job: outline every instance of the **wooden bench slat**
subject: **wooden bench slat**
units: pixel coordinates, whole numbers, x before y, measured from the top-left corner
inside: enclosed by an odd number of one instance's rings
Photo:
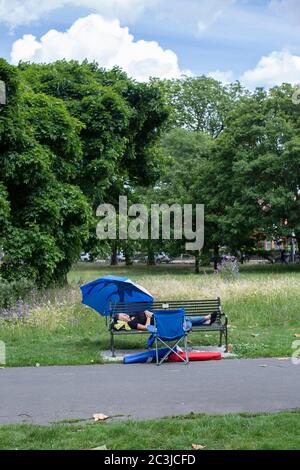
[[[208,303],[200,302],[202,303],[192,302],[194,303],[188,302],[179,302],[173,301],[171,302],[161,302],[157,303],[157,302],[150,304],[124,304],[126,303],[118,304],[113,304],[110,310],[120,310],[124,309],[128,310],[132,308],[133,310],[150,309],[154,309],[163,308],[164,306],[168,306],[167,308],[178,306],[186,308],[203,308],[207,307],[208,308],[217,307],[221,306],[219,302],[212,302]]]

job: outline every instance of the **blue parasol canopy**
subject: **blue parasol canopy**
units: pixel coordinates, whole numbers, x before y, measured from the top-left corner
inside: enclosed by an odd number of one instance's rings
[[[94,281],[81,287],[82,295],[82,303],[94,309],[102,316],[110,316],[109,308],[111,302],[153,302],[153,297],[146,289],[127,278],[123,277],[116,277],[110,275]]]

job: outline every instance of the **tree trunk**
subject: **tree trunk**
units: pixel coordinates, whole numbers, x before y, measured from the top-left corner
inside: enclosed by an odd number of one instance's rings
[[[300,236],[297,234],[296,236],[297,246],[298,244],[296,252],[298,253],[298,263],[300,263]],[[297,260],[297,257],[296,258]]]
[[[198,252],[196,252],[195,257],[195,273],[198,274],[200,273],[200,251]]]
[[[147,260],[147,264],[150,266],[154,266],[156,265],[155,258],[155,253],[151,245],[151,243],[148,244]]]
[[[219,245],[216,245],[214,248],[214,270],[217,271],[219,262]]]
[[[295,241],[292,237],[290,245],[291,251],[291,262],[295,264],[296,258],[295,254],[296,255],[295,251],[296,253],[295,246]]]
[[[118,257],[117,246],[113,246],[112,248],[111,259],[111,266],[117,266],[118,264]]]
[[[126,266],[132,266],[133,264],[133,260],[132,253],[128,251],[124,250],[124,253]]]

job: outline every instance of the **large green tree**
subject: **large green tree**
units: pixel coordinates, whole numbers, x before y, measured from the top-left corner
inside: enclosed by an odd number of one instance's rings
[[[5,256],[1,268],[1,275],[9,280],[24,277],[30,278],[39,285],[46,286],[53,282],[64,282],[71,265],[79,255],[84,237],[87,233],[91,214],[89,205],[81,190],[74,183],[82,155],[81,145],[79,137],[81,123],[71,116],[62,101],[42,94],[35,94],[21,83],[17,69],[0,60],[0,79],[4,80],[7,86],[7,105],[0,107],[0,217],[5,219],[1,225],[1,244]]]
[[[205,132],[211,137],[215,139],[221,134],[225,127],[226,117],[236,101],[242,96],[246,95],[247,91],[241,86],[239,82],[229,85],[224,85],[215,79],[204,76],[198,77],[186,77],[181,79],[164,81],[161,85],[170,108],[170,126],[176,128],[181,127],[193,132]]]
[[[144,193],[143,197],[148,205],[153,204],[167,204],[171,206],[178,203],[183,208],[184,204],[191,204],[195,207],[197,203],[202,203],[201,198],[197,200],[196,182],[197,176],[201,170],[203,163],[208,157],[212,143],[212,139],[207,133],[194,131],[194,132],[182,128],[172,129],[163,136],[161,140],[161,144],[163,155],[161,171],[160,177],[153,188]],[[154,253],[163,250],[174,256],[181,254],[185,252],[185,245],[187,241],[184,236],[178,240],[174,239],[173,227],[171,227],[171,241],[159,239],[146,244],[145,247],[148,252],[148,259],[153,260]],[[197,265],[199,261],[199,252],[191,253],[196,256]]]
[[[292,97],[295,90],[291,85],[285,85],[273,89],[268,92],[258,89],[250,96],[243,98],[228,117],[228,126],[218,141],[215,157],[215,162],[219,169],[216,181],[216,190],[224,202],[224,211],[220,219],[224,229],[224,238],[228,245],[237,248],[248,242],[256,233],[265,236],[281,237],[294,234],[299,240],[299,195],[298,191],[300,176],[299,171],[300,125],[299,118],[300,114],[299,107],[293,103]],[[225,175],[230,178],[225,179]]]
[[[161,155],[156,144],[167,119],[168,111],[161,89],[156,82],[140,83],[128,78],[118,67],[108,71],[101,68],[95,63],[58,61],[52,64],[44,65],[21,63],[19,67],[24,81],[30,85],[37,94],[41,92],[62,99],[72,116],[79,120],[82,125],[80,135],[82,146],[82,156],[79,170],[76,174],[76,183],[88,198],[94,210],[102,202],[118,205],[119,195],[130,195],[136,185],[145,186],[153,184],[159,175]],[[95,224],[98,221],[94,220],[86,246],[86,250],[97,252],[101,248],[96,238]],[[112,248],[115,261],[118,244],[113,243]]]
[[[42,65],[21,63],[19,67],[22,72],[23,79],[37,92],[41,92],[63,99],[71,114],[83,124],[80,136],[82,143],[83,155],[78,184],[88,196],[95,208],[100,202],[113,202],[122,191],[124,186],[139,183],[145,185],[153,182],[157,176],[157,166],[159,162],[159,155],[155,150],[154,146],[168,115],[160,88],[156,83],[138,83],[128,78],[126,74],[117,68],[107,71],[101,68],[96,63],[59,61],[52,64]]]

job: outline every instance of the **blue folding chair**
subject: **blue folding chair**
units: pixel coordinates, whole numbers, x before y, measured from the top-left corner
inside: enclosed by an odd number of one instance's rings
[[[185,309],[181,309],[177,310],[170,310],[154,311],[154,326],[153,337],[155,342],[156,356],[156,362],[159,367],[169,356],[172,353],[176,354],[180,359],[180,360],[186,364],[189,362],[187,344],[187,338],[188,332],[186,328],[185,313]],[[177,347],[182,340],[184,343],[184,350],[186,354],[186,360],[178,354]],[[159,355],[159,343],[163,344],[169,350],[160,360]],[[169,343],[173,344],[170,347]]]

